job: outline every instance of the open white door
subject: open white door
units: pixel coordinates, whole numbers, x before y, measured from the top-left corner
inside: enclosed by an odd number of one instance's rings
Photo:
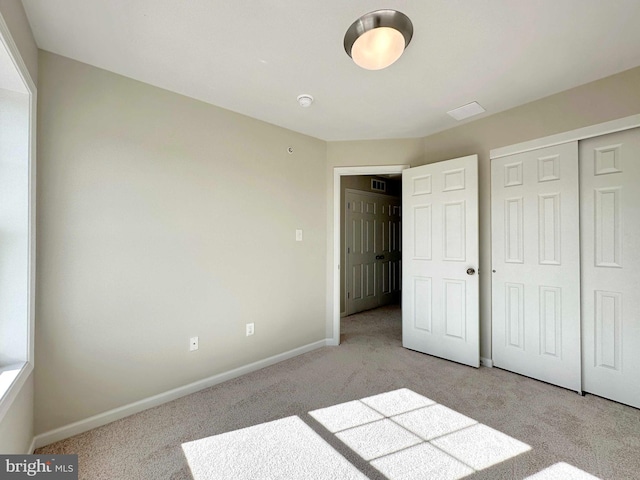
[[[402,289],[403,347],[479,368],[479,278],[477,271],[479,262],[478,239],[478,156],[465,157],[403,170],[403,285]]]

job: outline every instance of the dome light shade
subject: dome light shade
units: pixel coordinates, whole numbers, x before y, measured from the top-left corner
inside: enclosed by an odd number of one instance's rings
[[[400,57],[411,40],[413,33],[413,27],[409,18],[400,12],[392,10],[378,10],[364,15],[354,22],[347,31],[344,38],[344,47],[346,52],[360,67],[370,70],[379,70],[387,67],[394,63]]]

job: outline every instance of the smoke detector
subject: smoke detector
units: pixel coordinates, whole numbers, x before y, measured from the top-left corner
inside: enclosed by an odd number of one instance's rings
[[[300,106],[306,108],[310,106],[313,103],[314,99],[311,95],[307,94],[302,94],[297,97],[297,100]]]

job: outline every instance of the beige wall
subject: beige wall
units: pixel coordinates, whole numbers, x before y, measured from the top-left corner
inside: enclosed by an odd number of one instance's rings
[[[412,140],[330,142],[327,147],[327,177],[332,179],[334,166],[394,164],[405,163],[415,166],[472,154],[479,154],[480,276],[481,356],[491,359],[491,329],[490,248],[490,170],[489,153],[491,149],[632,115],[640,112],[640,67],[588,84],[424,138],[419,148]],[[333,193],[329,191],[328,236],[333,239],[332,217]],[[328,247],[330,260],[333,254],[332,244],[329,240]],[[330,299],[328,309],[333,307]]]
[[[408,139],[370,140],[327,142],[327,177],[333,182],[333,167],[385,165],[417,165],[423,162],[424,152],[423,140],[419,138],[412,138]]]
[[[31,76],[33,83],[37,86],[38,74],[38,50],[27,18],[21,0],[0,0],[0,12],[11,33],[11,35]]]
[[[41,433],[150,396],[333,335],[333,169],[337,166],[390,165],[419,165],[474,153],[480,154],[481,356],[491,357],[490,283],[489,149],[640,112],[640,68],[593,83],[422,139],[405,139],[326,143],[51,54],[40,52],[39,101],[38,270],[36,404],[36,432]],[[188,337],[200,336],[200,351],[188,353]],[[244,337],[244,323],[256,322],[256,336]],[[304,243],[294,243],[295,228],[304,229]],[[286,153],[287,146],[294,146],[293,156]]]
[[[326,143],[49,53],[40,52],[38,146],[38,281],[36,349],[36,433],[41,433],[138,400],[325,338]],[[189,353],[189,337],[198,335],[201,349]],[[255,321],[255,336],[246,337],[244,326]],[[295,242],[295,229],[304,230],[304,242]]]

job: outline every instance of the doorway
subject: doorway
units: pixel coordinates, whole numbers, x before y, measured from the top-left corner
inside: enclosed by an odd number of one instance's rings
[[[350,176],[342,178],[341,187],[342,216],[341,225],[341,266],[341,318],[346,316],[394,303],[400,304],[401,271],[401,178],[384,178],[377,176]],[[379,193],[371,190],[381,190],[385,193]]]
[[[343,246],[344,244],[341,240],[341,233],[345,227],[341,221],[343,205],[341,201],[341,177],[366,176],[385,176],[390,175],[394,176],[401,175],[403,170],[410,167],[407,165],[390,165],[386,166],[340,167],[334,168],[333,181],[333,233],[333,254],[328,257],[333,259],[332,263],[333,277],[333,287],[330,302],[333,308],[331,310],[333,329],[333,334],[328,342],[329,345],[340,345],[341,296],[341,268],[345,264],[342,259]]]
[[[403,263],[402,268],[402,347],[476,367],[479,367],[479,333],[478,298],[479,282],[476,274],[478,267],[478,155],[469,156],[436,162],[408,169],[404,166],[396,167],[402,174],[402,205],[405,210],[402,222]],[[380,174],[361,167],[356,169],[334,169],[334,258],[335,262],[333,307],[334,339],[328,345],[338,345],[340,340],[339,306],[341,262],[340,221],[340,180],[343,175]]]

